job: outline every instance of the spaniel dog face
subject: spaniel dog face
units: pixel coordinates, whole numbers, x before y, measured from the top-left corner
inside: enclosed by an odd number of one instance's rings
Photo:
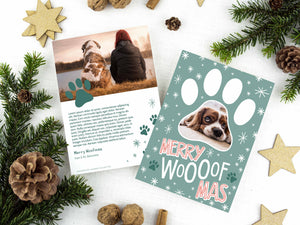
[[[209,101],[198,109],[195,113],[186,118],[181,125],[184,125],[192,129],[200,132],[213,139],[231,144],[231,136],[227,120],[227,112],[224,106],[217,102],[213,101]]]

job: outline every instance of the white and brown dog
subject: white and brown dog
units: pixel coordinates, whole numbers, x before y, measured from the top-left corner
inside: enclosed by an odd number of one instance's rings
[[[88,80],[91,84],[91,88],[99,87],[102,88],[106,88],[110,86],[112,84],[110,71],[106,68],[107,65],[105,60],[100,51],[101,46],[96,41],[90,40],[85,42],[82,46],[83,55],[84,63],[83,68],[84,68],[81,74],[81,79],[84,84],[84,80]]]
[[[182,126],[186,126],[196,131],[198,131],[209,137],[222,142],[226,142],[230,145],[232,140],[227,120],[228,119],[227,114],[226,108],[220,103],[216,101],[208,101],[205,103],[192,114],[185,118],[183,120],[180,124]]]

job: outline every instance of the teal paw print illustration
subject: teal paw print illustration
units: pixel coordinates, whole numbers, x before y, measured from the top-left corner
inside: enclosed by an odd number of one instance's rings
[[[152,115],[150,119],[150,120],[154,126],[157,120],[157,115],[155,114],[156,115]]]
[[[151,129],[147,127],[149,126],[144,125],[140,127],[141,132],[139,133],[142,135],[148,135],[148,133],[150,130]]]
[[[153,160],[154,161],[150,161],[149,165],[149,169],[153,170],[154,172],[159,166],[159,165],[157,161]]]
[[[237,180],[236,175],[236,173],[232,173],[232,172],[227,175],[227,180],[228,180],[232,183],[236,181]]]
[[[68,87],[69,85],[70,90],[74,91],[77,91],[76,92],[76,96],[75,103],[76,107],[81,107],[88,102],[92,101],[93,100],[93,96],[92,95],[88,93],[83,89],[76,90],[76,86],[81,89],[83,87],[82,82],[79,78],[75,80],[76,85],[75,87],[75,84],[73,82],[69,82]],[[84,85],[87,91],[91,89],[91,85],[89,81],[85,79],[84,84]],[[66,97],[69,99],[73,99],[74,97],[71,91],[66,91]]]

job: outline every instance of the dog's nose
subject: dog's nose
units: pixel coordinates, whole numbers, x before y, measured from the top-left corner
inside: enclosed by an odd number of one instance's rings
[[[214,128],[212,129],[215,136],[217,137],[221,137],[223,133],[223,131],[218,128]]]

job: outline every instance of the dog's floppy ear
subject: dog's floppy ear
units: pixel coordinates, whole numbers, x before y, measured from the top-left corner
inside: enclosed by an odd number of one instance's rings
[[[203,116],[204,114],[207,110],[207,108],[202,108],[202,109],[194,114],[193,118],[190,123],[188,127],[192,128],[194,130],[199,131],[200,127],[203,122]]]
[[[101,47],[100,44],[98,42],[94,41],[93,41],[97,46],[100,50]]]
[[[82,48],[83,54],[89,41],[86,41],[82,46]]]

